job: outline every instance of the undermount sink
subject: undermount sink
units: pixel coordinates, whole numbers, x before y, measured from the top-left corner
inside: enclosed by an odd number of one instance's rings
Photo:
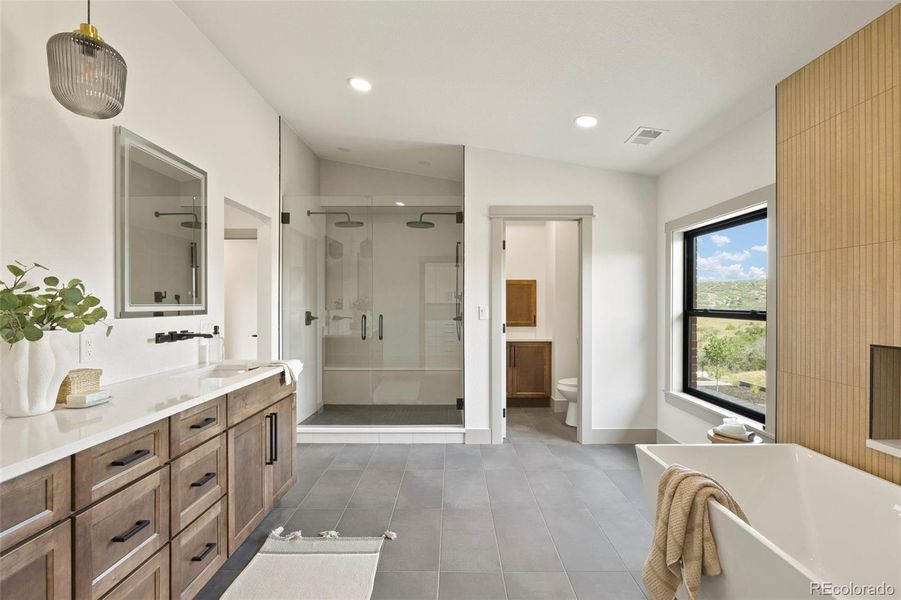
[[[196,370],[178,374],[176,377],[195,378],[202,380],[215,379],[227,379],[257,368],[260,365],[249,363],[225,363],[216,365],[203,367]]]

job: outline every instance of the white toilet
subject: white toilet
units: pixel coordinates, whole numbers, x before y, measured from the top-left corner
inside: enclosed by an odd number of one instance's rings
[[[568,402],[565,421],[566,424],[575,427],[578,425],[578,406],[577,402],[578,396],[578,377],[560,379],[557,383],[557,390]]]

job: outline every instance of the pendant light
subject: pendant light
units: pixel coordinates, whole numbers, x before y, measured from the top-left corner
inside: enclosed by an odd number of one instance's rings
[[[127,70],[126,62],[117,51],[102,40],[96,27],[91,24],[90,11],[90,0],[87,0],[87,23],[81,23],[78,30],[55,34],[47,41],[47,52],[51,90],[55,98],[70,111],[83,116],[99,119],[107,119],[115,116],[122,111],[124,104]]]

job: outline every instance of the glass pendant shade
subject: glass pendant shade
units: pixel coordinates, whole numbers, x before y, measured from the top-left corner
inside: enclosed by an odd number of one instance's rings
[[[108,119],[120,113],[124,106],[127,70],[127,65],[119,53],[100,38],[94,26],[83,23],[78,31],[58,33],[47,41],[47,52],[51,90],[55,98],[65,107],[76,114],[97,119]]]

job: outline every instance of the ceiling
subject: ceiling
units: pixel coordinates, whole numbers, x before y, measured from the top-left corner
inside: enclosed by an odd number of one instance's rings
[[[290,124],[320,157],[446,178],[459,179],[459,162],[445,159],[444,145],[467,145],[636,173],[659,174],[718,137],[774,106],[773,85],[890,8],[895,2],[840,1],[832,2],[313,2],[176,0],[180,7]],[[639,125],[671,130],[651,146],[624,145],[624,141]],[[374,87],[368,95],[352,91],[345,80],[352,76],[366,77]],[[573,126],[573,119],[581,114],[597,115],[600,125],[587,131]]]

